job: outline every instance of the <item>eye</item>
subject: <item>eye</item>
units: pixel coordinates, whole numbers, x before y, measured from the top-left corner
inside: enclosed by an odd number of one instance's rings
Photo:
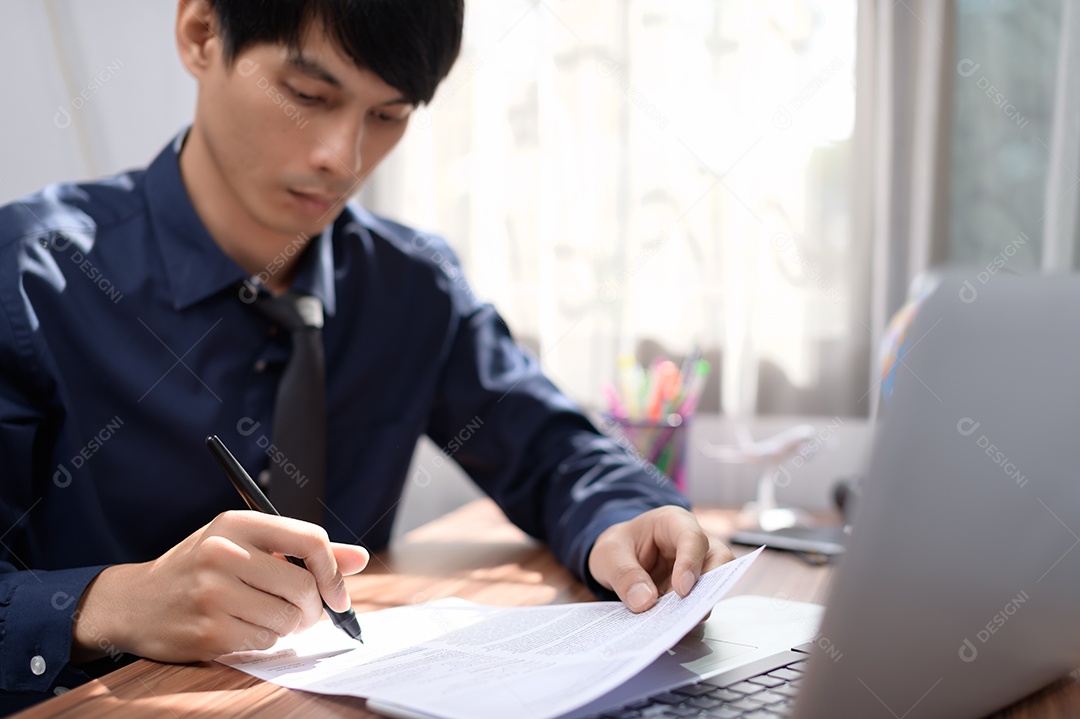
[[[408,117],[408,115],[402,116],[397,116],[384,112],[375,111],[374,116],[379,122],[393,124],[403,123]]]
[[[303,93],[295,89],[290,87],[289,90],[300,103],[310,105],[318,104],[323,102],[324,98]]]

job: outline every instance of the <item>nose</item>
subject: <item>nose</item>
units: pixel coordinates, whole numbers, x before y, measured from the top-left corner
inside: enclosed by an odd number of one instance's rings
[[[360,178],[363,167],[361,152],[363,141],[364,125],[362,121],[343,120],[332,125],[317,130],[314,152],[314,162],[320,174],[340,184],[350,184]]]

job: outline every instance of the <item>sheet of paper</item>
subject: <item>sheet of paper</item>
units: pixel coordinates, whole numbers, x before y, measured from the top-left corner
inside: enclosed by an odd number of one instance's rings
[[[455,598],[360,615],[365,644],[358,645],[326,621],[301,634],[285,637],[269,650],[229,654],[218,661],[278,685],[320,693],[352,695],[396,704],[421,714],[450,719],[504,719],[509,716],[536,719],[554,718],[587,703],[626,681],[671,647],[704,618],[760,554],[760,549],[703,575],[687,598],[668,592],[650,611],[635,615],[618,602],[598,602],[530,607],[485,607]]]

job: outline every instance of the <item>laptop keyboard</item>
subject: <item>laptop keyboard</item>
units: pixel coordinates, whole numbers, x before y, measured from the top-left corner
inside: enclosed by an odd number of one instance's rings
[[[634,702],[616,710],[597,715],[597,719],[629,719],[663,717],[691,717],[729,719],[778,719],[790,716],[806,663],[806,657],[732,682],[723,682],[724,675],[699,681]]]

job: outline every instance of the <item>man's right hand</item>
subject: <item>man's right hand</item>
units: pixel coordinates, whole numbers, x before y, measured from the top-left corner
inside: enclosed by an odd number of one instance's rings
[[[362,571],[369,559],[368,551],[359,546],[330,542],[322,527],[294,519],[244,511],[227,511],[155,560],[140,564],[114,565],[101,572],[81,598],[73,629],[72,662],[82,662],[100,657],[102,638],[118,650],[159,661],[180,663],[207,660],[238,650],[267,649],[280,637],[312,626],[322,615],[320,595],[334,611],[343,611],[351,605],[342,576]],[[307,571],[283,560],[282,554],[304,559]]]

